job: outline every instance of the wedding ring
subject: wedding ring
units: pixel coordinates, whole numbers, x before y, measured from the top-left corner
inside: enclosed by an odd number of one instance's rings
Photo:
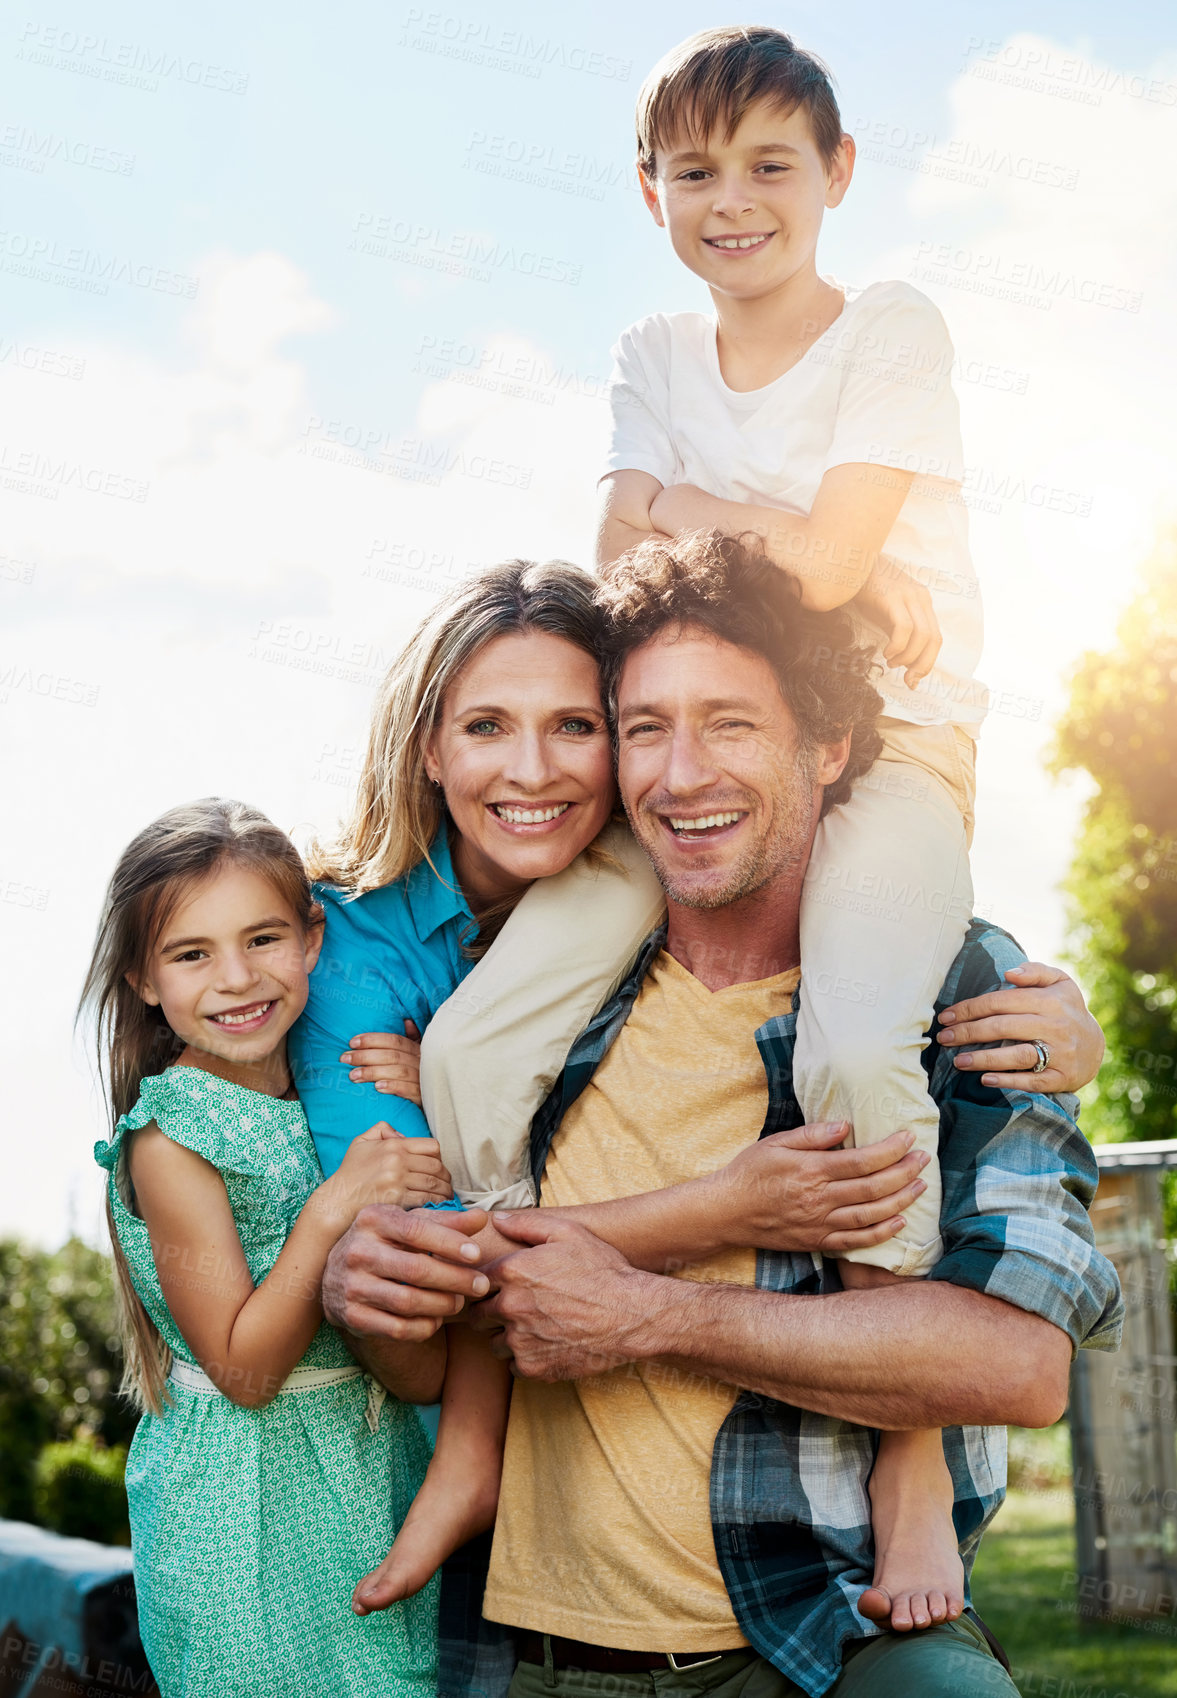
[[[1032,1041],[1032,1046],[1037,1051],[1038,1059],[1036,1063],[1030,1070],[1033,1074],[1039,1074],[1045,1071],[1050,1064],[1051,1054],[1049,1046],[1040,1041]]]

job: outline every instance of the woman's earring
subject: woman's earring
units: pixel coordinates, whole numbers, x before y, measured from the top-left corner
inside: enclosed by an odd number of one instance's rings
[[[442,786],[440,780],[435,778],[430,781],[436,790],[441,791],[443,787]]]

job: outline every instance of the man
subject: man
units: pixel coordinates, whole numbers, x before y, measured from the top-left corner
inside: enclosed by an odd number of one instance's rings
[[[943,1257],[928,1280],[842,1292],[836,1266],[815,1255],[730,1251],[664,1274],[640,1271],[581,1227],[533,1212],[497,1222],[524,1249],[503,1259],[477,1324],[499,1329],[517,1374],[484,1615],[513,1633],[473,1646],[481,1579],[474,1571],[464,1621],[453,1583],[443,1604],[442,1694],[497,1691],[517,1658],[511,1697],[651,1691],[784,1698],[803,1693],[998,1694],[1014,1690],[970,1617],[910,1636],[879,1635],[855,1608],[873,1577],[868,1482],[878,1428],[942,1426],[955,1492],[955,1520],[966,1568],[1004,1490],[1004,1424],[1045,1425],[1063,1413],[1072,1348],[1115,1346],[1120,1308],[1114,1272],[1094,1248],[1086,1213],[1097,1170],[1064,1100],[989,1089],[935,1048],[927,1053],[932,1094],[942,1110]],[[533,1162],[544,1205],[594,1202],[706,1173],[759,1137],[800,1123],[791,1082],[800,892],[818,819],[871,766],[876,706],[843,616],[803,613],[781,573],[728,538],[649,542],[608,569],[602,595],[614,630],[611,675],[621,793],[632,825],[668,892],[668,926],[650,940],[626,983],[581,1037],[533,1130]],[[995,990],[1021,955],[1006,934],[976,921],[941,993],[940,1007]],[[387,1252],[359,1227],[337,1250],[324,1290],[330,1318],[352,1325]]]

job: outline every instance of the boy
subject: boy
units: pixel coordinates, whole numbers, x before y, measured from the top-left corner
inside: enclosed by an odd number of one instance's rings
[[[906,1126],[934,1158],[940,1129],[920,1059],[935,994],[963,941],[973,903],[967,856],[973,821],[975,735],[986,710],[986,689],[972,677],[982,643],[980,599],[968,549],[957,404],[949,383],[953,350],[933,303],[903,282],[850,290],[817,273],[815,251],[825,209],[840,204],[850,185],[855,157],[824,66],[774,28],[730,27],[700,33],[670,52],[645,82],[637,106],[638,158],[644,200],[683,263],[709,287],[715,314],[652,315],[627,329],[614,350],[613,423],[598,541],[598,564],[606,565],[650,533],[703,529],[760,535],[772,560],[797,580],[804,605],[826,610],[849,602],[882,652],[883,756],[849,801],[819,825],[801,914],[802,961],[795,1080],[806,1122],[849,1120],[855,1143],[873,1143]],[[964,1576],[951,1517],[953,1494],[938,1432],[882,1433],[871,1488],[877,1557],[874,1584],[859,1603],[863,1614],[903,1631],[961,1614]],[[934,1161],[902,1234],[841,1264],[847,1287],[925,1274],[939,1257],[940,1184]]]

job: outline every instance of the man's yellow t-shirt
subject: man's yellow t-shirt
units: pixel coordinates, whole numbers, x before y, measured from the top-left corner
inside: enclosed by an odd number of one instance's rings
[[[630,1365],[571,1383],[515,1382],[484,1615],[510,1625],[623,1649],[676,1652],[720,1650],[744,1644],[716,1560],[709,1505],[711,1458],[716,1436],[738,1393],[733,1386],[651,1363]],[[542,1203],[549,1206],[585,1204],[672,1186],[717,1169],[760,1136],[768,1106],[767,1080],[753,1034],[767,1019],[790,1010],[799,970],[711,992],[664,950],[652,966],[624,1028],[563,1122],[550,1149],[543,1178]],[[756,1252],[740,1249],[713,1255],[681,1269],[677,1278],[753,1285]]]

